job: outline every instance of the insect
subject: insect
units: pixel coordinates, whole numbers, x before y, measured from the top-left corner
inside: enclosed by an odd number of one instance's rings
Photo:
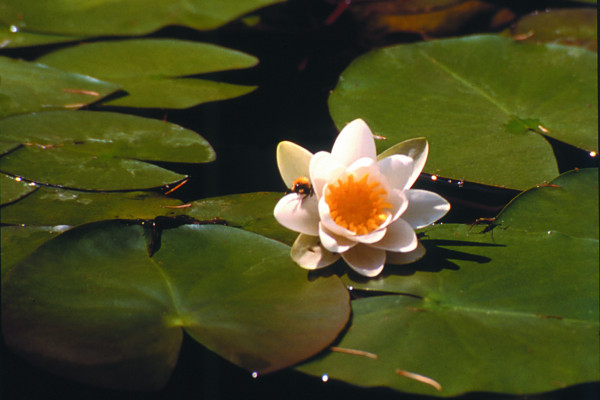
[[[291,188],[286,191],[287,194],[292,193],[296,193],[304,196],[304,198],[314,195],[314,191],[309,179],[305,177],[299,177],[294,180]]]

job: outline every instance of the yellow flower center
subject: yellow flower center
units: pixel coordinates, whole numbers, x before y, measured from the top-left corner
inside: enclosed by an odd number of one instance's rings
[[[387,193],[378,181],[374,180],[369,182],[369,174],[367,173],[356,182],[354,175],[350,174],[328,185],[325,195],[325,200],[329,207],[331,216],[336,224],[359,235],[363,235],[371,232],[378,228],[386,219],[387,215],[385,211],[391,209],[392,205],[386,201]]]

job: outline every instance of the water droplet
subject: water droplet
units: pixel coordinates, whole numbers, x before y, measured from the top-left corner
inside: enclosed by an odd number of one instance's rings
[[[590,157],[596,157],[597,155],[597,153],[593,151],[592,151],[589,153]]]
[[[255,371],[253,371],[251,375],[253,379],[254,377],[254,379],[258,378],[258,373]]]
[[[464,183],[464,180],[460,180],[458,183],[458,187],[463,187]]]
[[[11,25],[9,29],[10,29],[10,32],[15,33],[17,33],[19,30],[17,26],[13,25]]]
[[[439,178],[435,175],[431,175],[431,180],[433,181],[435,181]]]
[[[547,232],[548,235],[552,234],[552,231],[550,230],[548,231]]]
[[[353,286],[349,286],[346,288],[350,291],[354,290],[354,287]]]
[[[323,374],[321,378],[323,382],[327,382],[329,379],[328,375],[327,374]]]
[[[448,183],[451,184],[452,184],[452,180],[450,179],[448,179]]]
[[[38,185],[34,182],[31,182],[27,185],[31,187],[35,187]]]

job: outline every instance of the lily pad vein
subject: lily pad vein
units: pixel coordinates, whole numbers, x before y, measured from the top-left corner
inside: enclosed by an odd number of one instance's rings
[[[432,57],[424,51],[419,51],[420,56],[421,55],[429,61],[435,66],[439,68],[457,81],[470,89],[479,95],[487,100],[492,104],[498,108],[504,113],[508,116],[513,115],[506,107],[484,91],[484,90],[460,75],[438,60]]]

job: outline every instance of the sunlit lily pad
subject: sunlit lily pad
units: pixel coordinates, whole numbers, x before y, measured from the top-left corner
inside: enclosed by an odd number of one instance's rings
[[[379,279],[367,281],[353,277],[345,277],[347,284],[358,288],[399,294],[353,301],[353,324],[338,346],[377,354],[377,359],[330,352],[300,367],[301,371],[319,376],[323,374],[361,386],[386,386],[403,391],[430,395],[453,396],[466,392],[481,391],[521,394],[548,391],[584,382],[596,381],[600,375],[598,331],[600,327],[598,311],[598,200],[597,169],[570,173],[555,180],[556,185],[535,189],[520,196],[499,216],[496,227],[447,224],[427,228],[422,239],[428,253],[420,262],[405,266],[387,266]],[[575,229],[563,225],[571,214]],[[442,387],[436,389],[431,379]]]
[[[119,84],[130,95],[109,101],[105,104],[122,106],[145,107],[186,108],[205,102],[220,100],[240,96],[254,90],[254,86],[244,86],[187,77],[191,75],[251,67],[257,63],[257,59],[244,53],[212,44],[166,39],[137,39],[129,40],[91,43],[67,48],[50,53],[37,60],[38,62],[68,71],[76,72]]]
[[[156,187],[181,180],[183,176],[143,161],[192,162],[211,162],[215,156],[213,149],[201,136],[177,125],[162,121],[115,113],[79,111],[75,112],[50,112],[13,117],[0,122],[0,129],[5,140],[20,141],[24,146],[0,158],[0,170],[11,175],[20,176],[35,182],[70,188],[98,190],[118,190]]]
[[[118,84],[105,82],[88,76],[60,70],[40,64],[0,57],[0,74],[1,78],[0,93],[0,119],[12,115],[40,111],[44,111],[64,109],[77,109],[91,103],[96,102],[108,95],[120,89]]]
[[[218,223],[224,223],[274,239],[278,240],[291,246],[297,237],[297,233],[289,230],[277,223],[273,215],[274,208],[278,200],[282,197],[284,193],[273,193],[259,192],[225,196],[206,199],[193,202],[191,207],[184,212],[188,215],[202,221],[209,221],[213,220]]]
[[[8,26],[0,22],[0,49],[5,48],[23,47],[65,42],[78,40],[81,37],[45,34],[22,32],[15,26]]]
[[[593,51],[597,51],[597,9],[593,8],[577,8],[567,9],[550,9],[522,17],[510,30],[510,34],[517,40],[523,40],[536,43],[544,43],[548,42],[553,43],[581,46]]]
[[[167,25],[182,25],[201,30],[213,29],[254,10],[283,0],[203,0],[97,0],[92,3],[75,0],[64,0],[59,2],[4,0],[0,9],[0,21],[19,28],[39,32],[74,35],[123,35],[148,33]]]
[[[517,42],[498,36],[472,36],[457,39],[439,40],[390,47],[368,53],[354,61],[341,76],[340,81],[330,98],[330,111],[339,128],[355,118],[363,117],[376,134],[388,138],[377,142],[380,151],[404,139],[425,136],[429,142],[430,150],[425,172],[451,178],[520,189],[525,189],[556,177],[558,171],[551,147],[543,138],[542,133],[586,150],[597,152],[597,55],[581,48],[549,44],[537,45]]]
[[[87,225],[72,229],[43,245],[12,269],[4,279],[2,289],[2,326],[4,339],[9,347],[32,362],[61,375],[113,388],[144,389],[160,388],[165,384],[176,362],[184,331],[205,346],[243,368],[261,374],[280,369],[311,356],[330,344],[346,324],[349,314],[349,294],[336,276],[308,281],[306,272],[296,267],[289,257],[289,246],[236,228],[210,225],[188,225],[163,231],[159,248],[152,257],[148,257],[147,240],[149,234],[143,227],[114,221]]]
[[[4,174],[0,174],[0,204],[3,205],[17,200],[25,196],[38,188],[34,185],[32,185],[28,182],[23,181]],[[2,222],[6,223],[7,222],[2,219]]]
[[[42,187],[35,193],[13,204],[0,208],[0,219],[3,223],[52,226],[57,225],[77,225],[89,222],[111,219],[153,219],[159,216],[175,216],[184,213],[181,201],[151,192],[116,192],[112,193],[96,192],[84,192],[54,188],[48,188]]]

